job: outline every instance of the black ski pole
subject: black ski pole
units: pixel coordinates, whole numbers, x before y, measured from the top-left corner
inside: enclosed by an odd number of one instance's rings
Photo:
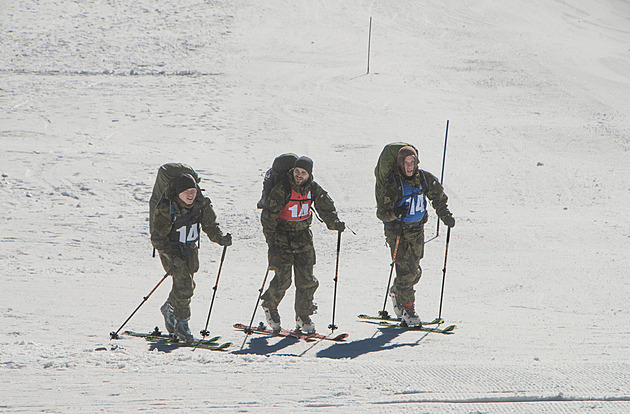
[[[389,319],[389,313],[385,310],[390,287],[393,273],[396,261],[397,253],[399,245],[400,240],[402,236],[403,231],[403,227],[404,215],[401,219],[400,227],[400,232],[397,236],[391,265],[387,287],[385,295],[383,307],[381,311],[379,311],[379,316],[384,319]]]
[[[445,254],[443,272],[443,277],[440,302],[439,313],[438,320],[442,321],[441,315],[444,291],[445,278],[446,274],[446,268],[448,253],[449,242],[450,240],[451,227],[448,227],[446,241]]]
[[[166,273],[163,277],[158,283],[143,300],[138,306],[125,321],[120,327],[117,331],[113,332],[115,331],[110,332],[110,338],[113,339],[119,339],[118,333],[120,332],[120,331],[134,315],[139,309],[148,299],[153,293],[170,274],[171,273]]]
[[[223,249],[219,267],[215,285],[213,288],[213,294],[207,318],[205,327],[200,333],[202,336],[204,338],[209,335],[208,328],[209,321],[211,314],[219,281],[219,279],[224,261],[226,252],[228,246],[223,246]]]
[[[242,350],[246,342],[248,337],[253,331],[252,332],[252,327],[253,321],[255,317],[256,311],[262,295],[270,269],[268,265],[261,288],[259,289],[259,293],[254,310],[253,314],[248,327],[246,331],[245,330],[246,335],[242,345],[240,349]]]
[[[447,144],[448,132],[449,124],[449,120],[447,120],[446,127],[444,146],[442,165],[440,184],[443,185],[444,175],[445,161]],[[439,234],[440,222],[438,218],[437,223],[436,236],[437,238]]]
[[[331,324],[327,327],[333,331],[339,327],[335,325],[336,300],[337,294],[338,276],[339,262],[340,252],[341,236],[342,232],[338,231],[337,249],[336,266],[334,281],[334,292],[333,301],[332,320]]]

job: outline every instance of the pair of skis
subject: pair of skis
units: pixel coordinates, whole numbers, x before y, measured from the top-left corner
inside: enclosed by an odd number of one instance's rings
[[[161,333],[157,326],[152,333],[143,333],[131,331],[126,331],[122,334],[130,336],[145,338],[147,341],[160,344],[174,345],[180,347],[184,347],[201,348],[216,351],[226,351],[233,344],[230,342],[220,342],[221,338],[219,335],[208,339],[196,339],[190,342],[181,341],[173,335],[168,335]]]
[[[422,326],[407,326],[403,324],[401,318],[394,318],[368,315],[364,314],[357,315],[361,322],[376,324],[385,327],[389,327],[410,330],[446,334],[452,334],[456,328],[456,325],[449,325],[443,328],[437,327],[434,325],[440,325],[444,324],[444,320],[441,318],[437,318],[430,322],[422,322]]]
[[[148,341],[153,343],[173,345],[183,347],[201,348],[216,351],[225,351],[233,344],[229,342],[220,343],[221,337],[217,336],[207,339],[196,339],[191,342],[187,342],[181,341],[172,335],[163,334],[157,327],[150,333],[143,333],[131,331],[125,331],[124,335],[143,338]],[[266,326],[262,323],[255,327],[250,327],[240,323],[232,325],[236,329],[244,332],[270,336],[287,337],[305,341],[328,340],[336,342],[344,342],[348,336],[347,332],[335,335],[325,335],[318,333],[308,334],[298,330],[292,330],[282,329],[279,331],[274,331]],[[435,327],[445,323],[443,319],[437,318],[430,322],[423,322],[421,327],[410,327],[401,323],[401,319],[360,314],[358,317],[362,322],[374,324],[384,327],[389,327],[417,331],[446,334],[452,334],[456,328],[456,325],[449,325],[443,328]]]
[[[258,326],[249,328],[249,326],[239,323],[232,325],[235,329],[251,334],[260,334],[270,336],[275,336],[295,338],[295,339],[308,341],[323,340],[329,340],[337,342],[342,342],[346,340],[349,334],[345,333],[342,333],[335,336],[331,335],[325,335],[317,333],[312,334],[308,334],[298,330],[292,330],[282,329],[279,331],[274,331],[261,322]]]
[[[344,342],[348,336],[347,332],[335,336],[331,335],[325,335],[317,333],[313,334],[307,334],[297,330],[292,331],[285,329],[278,331],[274,331],[261,322],[258,326],[252,327],[239,323],[232,325],[236,329],[251,334],[260,334],[270,336],[288,337],[306,341],[323,340],[329,340],[337,342]],[[360,314],[358,316],[361,322],[376,324],[383,327],[390,327],[415,331],[419,331],[446,334],[452,334],[456,328],[456,325],[451,325],[441,328],[437,326],[444,324],[443,318],[437,318],[430,322],[423,322],[422,326],[410,327],[403,324],[401,318],[386,318]]]

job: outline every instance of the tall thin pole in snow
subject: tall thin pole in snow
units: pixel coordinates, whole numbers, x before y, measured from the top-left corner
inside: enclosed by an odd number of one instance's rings
[[[334,281],[333,309],[332,314],[332,323],[327,327],[333,331],[338,328],[335,324],[336,299],[337,297],[338,274],[339,264],[340,249],[341,241],[341,236],[342,232],[338,230],[337,250],[336,265]]]
[[[389,296],[392,276],[395,267],[397,254],[400,240],[402,236],[403,230],[402,222],[405,218],[403,216],[401,219],[401,225],[399,234],[397,236],[393,253],[387,288],[385,293],[384,302],[382,310],[378,312],[379,316],[383,319],[389,319],[389,313],[385,310],[388,296]]]
[[[443,186],[445,162],[447,144],[448,132],[449,124],[449,120],[447,120],[446,127],[444,146],[442,165],[441,175],[440,182]],[[436,234],[435,238],[439,236],[439,233],[440,221],[438,217],[437,224]]]
[[[110,333],[110,339],[119,339],[118,334],[127,323],[135,314],[161,284],[170,274],[170,271],[168,271],[157,284],[149,293],[145,298],[144,296],[142,302],[138,306],[125,321],[118,329],[117,331]]]
[[[437,320],[440,323],[444,322],[443,321],[441,317],[443,300],[446,271],[446,267],[448,254],[448,250],[450,239],[451,227],[448,227],[446,240],[445,253],[443,272],[443,277],[442,284],[440,301],[439,310],[439,314]]]
[[[223,248],[222,254],[218,271],[215,285],[213,288],[213,293],[208,314],[206,322],[205,327],[200,333],[202,336],[204,338],[209,335],[208,327],[210,318],[214,303],[219,281],[219,279],[226,254],[227,248],[226,244]]]
[[[370,17],[369,26],[368,48],[367,59],[367,74],[371,73],[370,72],[370,62],[371,42],[372,22],[372,17]]]
[[[248,327],[245,331],[246,335],[244,339],[243,343],[240,349],[242,350],[250,334],[253,333],[252,327],[258,305],[262,296],[266,282],[267,279],[270,271],[271,270],[269,266],[268,266],[263,280],[261,288],[259,289],[259,293],[253,314]]]

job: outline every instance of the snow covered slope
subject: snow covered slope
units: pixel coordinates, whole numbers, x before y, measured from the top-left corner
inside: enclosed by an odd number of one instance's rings
[[[0,409],[7,412],[257,412],[328,411],[357,412],[630,412],[630,330],[629,326],[630,206],[630,4],[624,0],[563,2],[475,1],[237,1],[0,0],[0,281]],[[345,344],[258,337],[246,339],[231,324],[249,322],[266,269],[266,248],[256,207],[264,172],[277,154],[291,152],[314,158],[314,178],[330,193],[350,230],[343,233],[335,323],[351,336]],[[164,275],[158,259],[152,258],[148,232],[148,201],[158,166],[172,161],[189,163],[198,170],[224,230],[235,236],[224,262],[209,329],[235,345],[226,353],[149,345],[139,338],[109,340],[108,332],[117,329]],[[376,313],[382,307],[390,262],[380,223],[375,216],[373,168],[384,143],[406,140],[419,147],[422,168],[440,176],[446,120],[450,121],[444,182],[456,223],[450,242],[442,316],[459,328],[450,336],[379,329],[356,319],[358,313]],[[337,235],[315,221],[319,312],[313,319],[322,333],[331,321]],[[443,226],[439,236],[427,243],[416,308],[424,320],[438,316],[446,231]],[[203,240],[190,326],[197,332],[204,328],[222,248]],[[159,309],[170,288],[164,282],[124,328],[145,331],[162,324]],[[279,307],[285,326],[291,327],[293,289]],[[367,74],[368,29],[372,17],[370,70]],[[427,239],[436,235],[434,213],[426,227]]]

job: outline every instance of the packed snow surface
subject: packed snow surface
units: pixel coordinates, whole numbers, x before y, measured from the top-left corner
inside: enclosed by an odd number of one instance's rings
[[[305,412],[608,413],[630,412],[630,179],[630,2],[623,0],[534,1],[243,1],[0,0],[0,411],[63,413],[116,412]],[[335,323],[350,337],[343,343],[245,335],[231,328],[234,323],[258,323],[264,316],[255,306],[268,262],[257,207],[263,175],[275,156],[287,151],[314,159],[314,178],[330,194],[349,229],[343,233],[339,261]],[[148,232],[148,202],[158,167],[165,162],[187,162],[198,171],[224,231],[234,234],[219,277],[221,247],[203,239],[190,324],[195,334],[204,328],[215,284],[217,288],[209,332],[235,344],[226,352],[151,344],[140,338],[109,339],[109,332],[117,330],[162,278],[164,271],[152,252]],[[434,212],[426,227],[427,243],[416,307],[424,321],[438,317],[443,279],[442,318],[458,327],[452,336],[390,329],[358,321],[358,313],[376,314],[382,308],[391,261],[375,211],[373,170],[380,151],[390,141],[407,141],[419,148],[421,168],[441,177],[446,121],[450,121],[443,182],[457,223],[451,233],[445,272],[446,228],[438,230]],[[337,235],[315,220],[312,227],[316,247],[319,313],[313,319],[322,333],[332,321]],[[122,330],[149,331],[163,323],[159,309],[170,289],[169,279],[153,292]],[[293,287],[279,307],[284,327],[293,327]]]

